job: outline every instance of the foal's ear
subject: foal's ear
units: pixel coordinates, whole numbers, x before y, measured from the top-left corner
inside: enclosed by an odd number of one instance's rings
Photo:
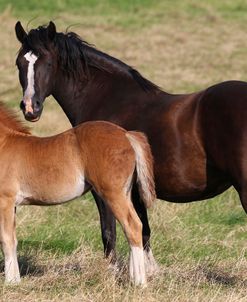
[[[22,26],[20,21],[18,21],[15,26],[15,30],[17,39],[23,44],[24,40],[27,35],[27,34],[23,27]]]
[[[51,20],[47,28],[48,32],[48,38],[52,41],[54,39],[56,32],[56,27],[55,25]]]

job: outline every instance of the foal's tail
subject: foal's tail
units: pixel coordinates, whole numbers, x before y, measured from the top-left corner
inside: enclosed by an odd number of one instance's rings
[[[153,159],[150,146],[146,137],[143,133],[139,132],[131,131],[127,131],[126,135],[133,149],[134,149],[136,161],[137,181],[138,186],[141,197],[147,209],[149,207],[154,203],[156,196],[155,191],[155,187],[153,169]]]

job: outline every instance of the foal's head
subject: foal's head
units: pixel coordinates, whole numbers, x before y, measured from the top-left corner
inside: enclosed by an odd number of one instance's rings
[[[54,46],[54,42],[56,34],[56,28],[54,23],[51,21],[47,27],[41,27],[32,30],[27,34],[19,21],[15,25],[16,35],[22,46],[18,54],[16,62],[19,72],[19,78],[23,91],[23,98],[20,105],[26,119],[30,121],[34,121],[38,120],[42,112],[44,99],[51,94],[54,79],[56,75],[57,65],[56,54]]]

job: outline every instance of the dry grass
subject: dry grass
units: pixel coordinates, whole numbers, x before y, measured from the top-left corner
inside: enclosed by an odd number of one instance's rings
[[[20,264],[22,268],[23,279],[21,285],[16,287],[7,287],[3,285],[3,273],[0,281],[1,301],[143,301],[222,301],[226,302],[247,301],[246,287],[247,275],[246,245],[244,235],[247,230],[245,218],[235,193],[230,191],[221,197],[207,203],[180,205],[158,202],[150,212],[151,224],[153,232],[152,242],[154,251],[161,268],[159,275],[149,281],[148,288],[142,289],[133,287],[128,283],[126,245],[122,235],[118,241],[121,271],[115,274],[107,268],[107,263],[102,257],[97,209],[89,202],[77,201],[68,206],[52,208],[23,208],[18,211],[18,229]],[[134,66],[147,77],[168,91],[178,93],[199,90],[217,82],[229,79],[245,80],[247,65],[245,44],[247,40],[246,24],[240,20],[225,19],[216,12],[209,9],[207,14],[191,18],[183,13],[172,15],[168,18],[162,18],[159,11],[150,11],[149,18],[155,20],[144,27],[124,27],[102,16],[86,15],[82,17],[69,14],[59,14],[56,20],[59,30],[64,30],[69,24],[84,23],[73,29],[89,42],[94,43],[101,49]],[[0,68],[1,77],[0,86],[0,100],[8,103],[11,107],[18,108],[21,95],[14,59],[19,46],[15,38],[13,29],[16,21],[11,12],[6,11],[0,15],[1,29]],[[39,123],[30,125],[36,135],[49,135],[61,132],[70,126],[62,111],[50,97],[46,102],[42,118]],[[67,250],[62,248],[54,238],[60,238],[64,244],[72,244]],[[46,18],[42,17],[32,23],[35,25],[47,22]]]
[[[216,255],[203,259],[194,260],[183,251],[179,250],[169,253],[170,265],[160,265],[160,272],[157,276],[150,280],[147,289],[135,288],[128,282],[127,263],[127,256],[119,258],[119,271],[115,272],[109,269],[107,261],[103,259],[101,252],[96,250],[82,238],[81,243],[74,249],[72,253],[67,255],[44,249],[45,241],[40,240],[40,245],[36,248],[27,248],[19,252],[19,260],[22,276],[22,282],[20,286],[14,287],[7,287],[1,284],[0,288],[2,301],[116,301],[169,301],[206,301],[228,301],[246,301],[247,269],[247,261],[243,249],[236,258],[222,259]],[[174,246],[177,240],[187,240],[188,229],[182,220],[180,221],[182,209],[178,209],[175,205],[157,204],[151,212],[151,222],[154,234],[153,241],[153,246],[160,264],[162,261],[160,251],[162,245],[160,240],[166,241],[156,233],[159,229],[171,235]],[[34,224],[41,225],[47,223],[47,219],[50,209],[36,208],[20,209],[18,215],[19,239],[27,238],[30,227],[37,228]],[[60,219],[67,214],[61,206],[53,211],[58,217],[52,221],[50,233],[52,235],[52,228],[60,227],[64,223]],[[176,227],[177,233],[170,232],[175,219],[181,222]],[[98,230],[98,224],[91,224],[95,232]],[[225,244],[237,241],[233,238],[229,238]],[[166,254],[165,241],[161,250]],[[76,217],[73,224],[78,225]],[[168,222],[162,225],[162,220]],[[69,240],[65,235],[64,241]],[[184,234],[180,231],[185,228]],[[83,206],[87,206],[85,200]],[[74,207],[78,207],[75,202]],[[94,216],[89,219],[94,220]],[[81,208],[76,210],[80,212]],[[162,219],[160,216],[162,211]]]

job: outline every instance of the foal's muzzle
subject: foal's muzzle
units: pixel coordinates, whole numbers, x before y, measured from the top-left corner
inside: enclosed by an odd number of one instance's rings
[[[20,103],[20,108],[22,111],[26,120],[29,121],[34,122],[38,121],[41,115],[43,108],[42,102],[36,101],[35,102],[29,99],[30,100],[22,100]]]

